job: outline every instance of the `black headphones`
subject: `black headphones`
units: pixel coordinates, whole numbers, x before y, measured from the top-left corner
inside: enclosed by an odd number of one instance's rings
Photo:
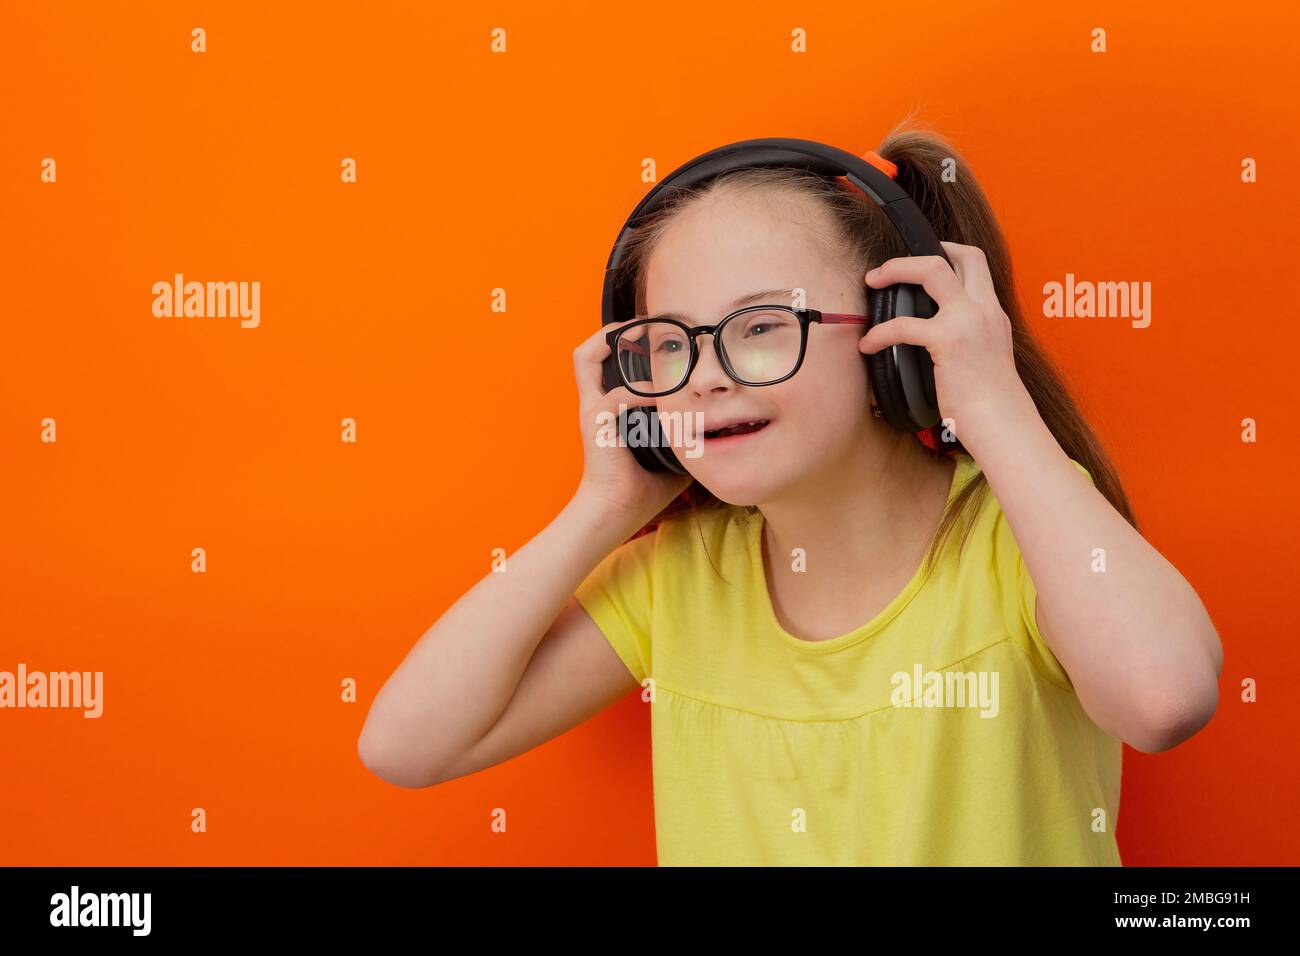
[[[936,255],[948,260],[933,228],[911,197],[886,172],[866,159],[822,143],[794,138],[761,138],[737,142],[711,150],[683,164],[661,181],[638,203],[620,231],[606,266],[602,306],[602,326],[625,321],[635,317],[635,288],[631,276],[616,282],[627,233],[644,217],[658,209],[668,197],[667,188],[695,186],[728,171],[746,167],[797,167],[826,176],[844,177],[867,194],[881,207],[912,255]],[[870,383],[883,418],[896,429],[915,432],[931,428],[939,421],[932,360],[926,348],[902,342],[865,356]],[[668,444],[666,435],[647,419],[655,413],[654,406],[636,406],[619,416],[620,439],[645,469],[688,474]],[[937,312],[937,306],[920,285],[898,284],[876,289],[866,285],[870,328],[901,314],[930,318]],[[603,385],[607,391],[622,384],[612,355],[603,362]],[[889,170],[893,165],[880,160]]]

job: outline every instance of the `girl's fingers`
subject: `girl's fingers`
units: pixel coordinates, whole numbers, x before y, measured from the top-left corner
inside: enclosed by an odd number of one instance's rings
[[[920,284],[940,308],[966,293],[961,282],[951,265],[941,256],[906,256],[890,259],[866,274],[866,283],[875,288],[898,283]]]
[[[1001,311],[985,254],[979,247],[942,241],[941,243],[953,263],[957,274],[967,294],[991,314]]]
[[[575,374],[581,407],[586,407],[599,401],[604,392],[603,379],[603,361],[610,356],[610,348],[605,338],[611,330],[636,320],[630,319],[622,323],[613,323],[603,326],[589,335],[574,351]]]
[[[931,348],[936,344],[936,326],[934,320],[912,316],[899,316],[881,323],[870,330],[859,342],[859,350],[866,354],[873,354],[889,346],[906,343]]]

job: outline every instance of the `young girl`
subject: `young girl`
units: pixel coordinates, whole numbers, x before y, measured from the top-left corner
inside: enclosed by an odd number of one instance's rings
[[[905,256],[877,206],[838,181],[791,169],[740,169],[697,186],[642,225],[631,247],[639,313],[711,325],[746,304],[764,303],[864,315],[867,284],[920,283],[940,307],[933,319],[900,317],[875,327],[811,323],[798,373],[774,385],[742,386],[726,372],[707,333],[682,388],[653,400],[600,385],[608,327],[595,332],[574,351],[586,466],[575,495],[547,527],[452,606],[418,642],[375,699],[358,743],[364,765],[392,784],[420,788],[496,765],[579,724],[636,686],[651,707],[656,832],[659,864],[1116,865],[1122,740],[1145,753],[1170,749],[1205,725],[1215,709],[1222,649],[1202,604],[1183,576],[1140,536],[1115,471],[1022,319],[1003,238],[982,192],[955,150],[936,135],[916,130],[893,132],[877,150],[934,226],[950,259]],[[904,341],[930,350],[944,425],[919,436],[896,431],[875,415],[864,355]],[[702,420],[707,433],[697,455],[677,453],[689,476],[643,470],[627,449],[601,439],[602,415],[649,403],[664,421]],[[956,181],[941,178],[948,157],[958,161]]]

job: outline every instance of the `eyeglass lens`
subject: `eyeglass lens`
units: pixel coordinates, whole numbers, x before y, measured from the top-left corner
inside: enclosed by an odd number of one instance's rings
[[[790,374],[798,361],[801,345],[801,324],[794,313],[778,309],[742,312],[730,318],[721,326],[719,343],[731,370],[731,377],[742,384],[760,385],[776,381]],[[643,393],[665,394],[682,385],[690,373],[689,365],[690,349],[688,337],[682,328],[670,322],[654,321],[630,328],[618,340],[617,359],[624,381]]]

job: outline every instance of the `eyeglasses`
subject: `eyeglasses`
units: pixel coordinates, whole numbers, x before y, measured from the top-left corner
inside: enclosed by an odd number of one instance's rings
[[[699,359],[696,339],[702,334],[712,334],[715,351],[726,374],[737,383],[749,386],[773,385],[790,378],[799,370],[805,354],[809,323],[838,324],[870,324],[868,316],[824,312],[776,305],[757,305],[736,310],[714,325],[689,326],[671,318],[648,318],[636,320],[608,333],[606,337],[622,382],[632,394],[647,397],[662,397],[684,388]]]

